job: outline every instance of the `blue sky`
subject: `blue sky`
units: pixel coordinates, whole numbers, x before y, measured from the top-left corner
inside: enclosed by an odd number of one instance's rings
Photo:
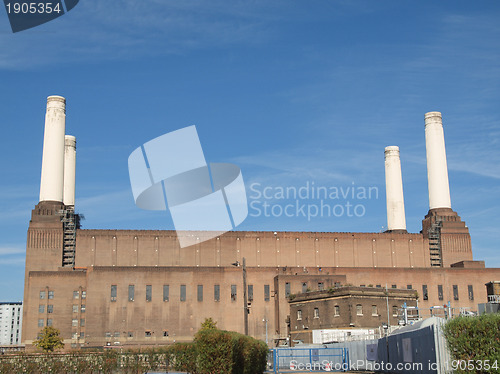
[[[437,110],[443,113],[453,209],[465,220],[471,231],[474,259],[485,260],[488,267],[499,267],[500,214],[500,4],[496,1],[301,1],[291,0],[217,1],[118,0],[111,2],[83,1],[68,14],[41,26],[12,35],[5,10],[0,11],[0,106],[1,110],[0,215],[0,300],[22,300],[26,233],[32,208],[38,201],[46,96],[56,94],[67,97],[67,133],[77,136],[77,210],[85,215],[84,228],[173,229],[170,214],[140,210],[134,205],[128,177],[127,160],[130,153],[145,142],[165,133],[195,124],[208,162],[231,162],[240,166],[247,186],[300,187],[308,183],[328,187],[368,186],[379,188],[378,198],[350,201],[366,209],[362,217],[248,217],[238,230],[352,231],[378,232],[385,229],[384,146],[400,146],[408,231],[419,232],[428,207],[424,128],[424,112]],[[269,200],[270,204],[283,205],[283,200]],[[305,204],[319,204],[318,200],[306,199]]]

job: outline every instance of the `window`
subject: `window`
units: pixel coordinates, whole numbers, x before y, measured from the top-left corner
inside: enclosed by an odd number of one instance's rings
[[[397,317],[398,315],[398,306],[393,306],[393,310],[392,313],[393,317]]]
[[[302,293],[306,293],[308,291],[308,287],[307,282],[303,282],[302,285]]]
[[[152,335],[151,331],[147,330],[146,332],[145,330],[145,337],[151,337]]]
[[[39,298],[41,299],[45,299],[45,295],[46,295],[45,291],[40,291]]]
[[[339,282],[335,282],[334,285],[335,288],[340,287],[341,287],[341,283]]]
[[[146,300],[147,302],[151,302],[152,300],[152,285],[146,285]]]
[[[80,332],[80,337],[82,340],[85,336],[85,333],[84,332]]]
[[[197,288],[197,300],[198,302],[202,302],[203,300],[203,285],[198,285]]]
[[[163,285],[163,299],[164,303],[165,301],[169,301],[169,285]]]
[[[84,305],[83,303],[81,306],[81,313],[85,313],[86,307],[85,303]]]
[[[39,305],[39,313],[44,313],[45,311],[45,305]]]
[[[117,297],[117,286],[115,285],[111,285],[111,301],[114,302],[116,301]]]
[[[80,319],[80,325],[81,327],[85,327],[85,319]]]
[[[318,290],[320,291],[324,290],[324,283],[322,282],[318,282]]]
[[[81,298],[84,299],[86,298],[86,291],[82,291],[82,295]]]
[[[248,301],[252,302],[254,297],[253,294],[253,285],[248,285]]]
[[[132,338],[133,336],[133,332],[129,331],[127,334],[127,337]]]
[[[180,301],[182,302],[186,301],[186,285],[181,285],[180,288]]]
[[[115,331],[114,333],[114,337],[117,337],[115,338],[120,337],[120,332],[119,331]]]
[[[48,291],[48,299],[53,299],[54,297],[54,291]]]
[[[381,288],[381,285],[379,284],[375,286],[377,287],[375,288]]]
[[[314,318],[319,318],[319,308],[314,308]]]
[[[73,305],[72,308],[72,312],[74,313],[78,313],[79,306],[77,305]]]
[[[52,319],[47,319],[47,326],[50,326],[48,327],[52,326]]]
[[[285,285],[285,297],[288,298],[291,293],[291,287],[289,282],[286,282]]]
[[[411,285],[407,285],[407,289],[410,290],[412,289],[412,285],[410,284]]]
[[[423,300],[428,300],[428,290],[427,285],[423,285],[422,288]]]
[[[361,304],[358,304],[356,307],[356,311],[358,316],[362,316],[363,314],[363,309]]]
[[[366,285],[362,284],[361,283],[360,287],[366,287]]]
[[[270,286],[268,285],[264,285],[264,299],[265,301],[269,301],[270,299]]]
[[[334,308],[334,316],[340,316],[340,309],[339,305],[335,305]]]
[[[468,285],[468,295],[470,301],[474,300],[473,285]]]
[[[132,302],[134,301],[135,293],[135,286],[133,285],[129,285],[128,288],[128,301]]]
[[[301,310],[297,310],[297,320],[302,320],[302,312]]]
[[[453,285],[453,294],[454,300],[459,300],[458,289],[458,285]]]
[[[76,332],[72,334],[72,339],[78,339],[78,333]],[[72,348],[76,348],[76,344],[72,344],[72,346],[71,344]]]
[[[73,298],[75,299],[79,299],[79,291],[73,291]]]
[[[443,287],[442,285],[438,285],[438,298],[439,300],[443,300],[444,299],[443,292]]]
[[[53,313],[53,305],[47,305],[47,313]]]
[[[236,301],[237,295],[237,286],[235,285],[231,285],[231,301]]]
[[[378,312],[377,305],[372,305],[372,316],[378,316]]]
[[[111,336],[111,332],[105,332],[105,336],[106,338],[110,338]]]
[[[76,319],[72,319],[72,327],[77,327],[78,325],[78,320]]]
[[[216,284],[215,286],[214,284],[214,301],[218,302],[219,300],[220,302],[220,285]]]
[[[396,289],[397,287],[398,286],[394,284],[390,287]]]
[[[38,319],[38,327],[43,327],[44,325],[44,319]]]
[[[169,336],[168,331],[164,330],[166,331],[163,331],[163,337],[168,337]]]

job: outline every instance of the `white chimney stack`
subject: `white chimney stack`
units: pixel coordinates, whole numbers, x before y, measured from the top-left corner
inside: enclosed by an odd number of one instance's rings
[[[75,206],[75,185],[76,163],[76,138],[70,135],[66,135],[65,138],[64,166],[64,180],[63,201],[64,205],[69,206]]]
[[[389,146],[385,148],[385,165],[386,187],[387,219],[388,231],[399,230],[406,230],[406,225],[404,205],[404,201],[401,166],[399,147],[395,146]]]
[[[444,136],[442,121],[442,117],[440,112],[429,112],[425,114],[425,127],[426,149],[428,179],[429,201],[429,206],[430,210],[440,208],[451,208],[451,204],[448,175]]]
[[[40,195],[40,201],[52,201],[63,202],[64,157],[65,147],[65,107],[66,99],[60,96],[49,96],[47,99],[47,104],[44,135]]]

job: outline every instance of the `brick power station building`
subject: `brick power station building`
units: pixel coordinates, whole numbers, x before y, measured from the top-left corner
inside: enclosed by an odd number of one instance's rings
[[[40,201],[33,209],[27,235],[26,263],[22,339],[28,350],[42,327],[50,325],[60,329],[67,347],[91,347],[107,345],[144,346],[191,340],[205,318],[212,317],[220,328],[244,332],[244,313],[242,268],[231,265],[246,258],[247,294],[251,306],[248,321],[249,334],[264,341],[268,331],[270,342],[288,337],[287,317],[291,314],[287,294],[301,292],[305,288],[319,290],[347,284],[357,286],[370,284],[417,290],[420,296],[419,305],[425,308],[450,302],[452,307],[468,307],[476,311],[478,303],[487,302],[486,283],[500,279],[500,269],[485,268],[483,261],[473,261],[469,231],[464,222],[451,208],[441,114],[437,112],[426,113],[425,121],[430,210],[423,220],[421,233],[406,232],[399,152],[397,147],[386,147],[386,179],[388,218],[388,231],[381,233],[319,232],[272,232],[232,231],[205,241],[203,232],[187,233],[200,239],[197,244],[181,249],[175,231],[137,230],[96,230],[79,228],[78,215],[74,214],[75,164],[76,142],[74,137],[65,135],[65,98],[50,95],[47,102],[40,195]]]

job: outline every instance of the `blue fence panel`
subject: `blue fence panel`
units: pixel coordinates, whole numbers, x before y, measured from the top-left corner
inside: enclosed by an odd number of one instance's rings
[[[345,371],[349,370],[349,352],[347,348],[277,348],[273,349],[273,369],[275,373],[281,373],[299,371],[319,372],[322,371]]]

